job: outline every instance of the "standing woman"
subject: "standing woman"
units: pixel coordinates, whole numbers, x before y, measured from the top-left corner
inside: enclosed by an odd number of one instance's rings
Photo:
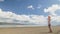
[[[50,23],[51,19],[50,18],[52,17],[48,16],[48,25],[50,33],[52,33],[51,24]]]

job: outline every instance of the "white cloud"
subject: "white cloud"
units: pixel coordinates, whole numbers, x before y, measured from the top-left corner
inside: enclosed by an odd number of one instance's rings
[[[49,12],[50,15],[57,15],[55,14],[56,10],[60,9],[60,5],[54,4],[56,5],[53,5],[50,7],[44,9],[44,12]]]
[[[39,9],[43,6],[39,5],[38,4],[37,9]]]
[[[30,21],[31,22],[38,24],[46,24],[47,22],[47,18],[42,15],[38,16],[40,15],[32,15],[34,16],[30,16],[32,17]]]
[[[0,2],[3,2],[5,0],[0,0]]]
[[[15,23],[28,24],[37,24],[46,25],[47,24],[46,21],[47,23],[47,18],[42,15],[18,15],[14,13],[13,13],[10,11],[3,11],[1,8],[0,10],[0,22],[11,23]]]
[[[14,23],[27,24],[38,24],[42,26],[45,25],[47,25],[48,20],[47,19],[47,15],[46,17],[43,15],[18,15],[10,11],[3,11],[1,8],[0,10],[0,22],[9,23]],[[56,22],[60,22],[60,16],[51,16],[51,22],[55,21]]]
[[[34,9],[33,5],[30,5],[26,8],[33,9]]]
[[[60,16],[51,16],[51,20],[56,22],[60,22]]]
[[[46,13],[48,12],[50,14],[51,17],[51,21],[53,23],[53,26],[54,24],[56,25],[56,24],[60,24],[59,22],[60,22],[60,16],[59,16],[55,12],[60,9],[60,5],[57,5],[57,4],[53,5],[50,7],[44,9],[44,12],[46,12]],[[56,22],[54,23],[54,22]],[[55,23],[57,23],[55,24]]]
[[[26,8],[30,9],[34,9],[32,10],[36,9],[40,9],[42,6],[40,4],[35,7],[32,5],[30,5]]]

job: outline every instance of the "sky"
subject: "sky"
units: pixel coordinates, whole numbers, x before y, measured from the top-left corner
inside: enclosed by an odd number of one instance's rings
[[[18,23],[28,25],[37,25],[44,26],[48,24],[48,15],[52,16],[51,17],[51,24],[54,25],[60,25],[60,0],[0,0],[0,22],[5,23]]]

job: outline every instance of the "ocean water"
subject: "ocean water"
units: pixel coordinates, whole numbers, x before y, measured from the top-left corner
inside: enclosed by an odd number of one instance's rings
[[[0,26],[1,27],[36,27],[37,26],[37,27],[41,25],[1,25]]]

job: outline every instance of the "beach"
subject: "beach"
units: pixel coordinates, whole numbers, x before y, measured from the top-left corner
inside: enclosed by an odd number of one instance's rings
[[[49,30],[47,26],[38,26],[34,27],[0,27],[0,34],[60,34],[60,26],[53,26],[52,28],[53,32],[51,33],[49,33]]]

